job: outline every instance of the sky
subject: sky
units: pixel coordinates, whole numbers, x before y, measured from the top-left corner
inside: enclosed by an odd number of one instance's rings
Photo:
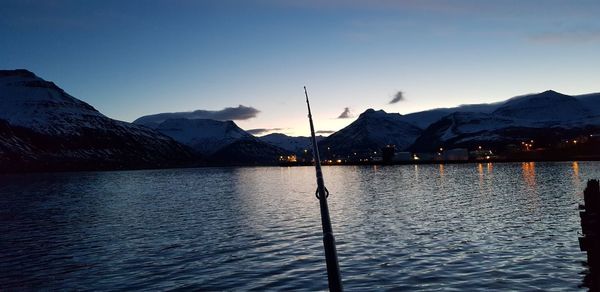
[[[130,122],[142,116],[170,112],[195,112],[210,117],[232,117],[239,126],[256,134],[269,133],[269,129],[291,135],[309,135],[303,87],[307,86],[317,130],[326,133],[340,129],[352,122],[362,112],[370,108],[405,114],[428,109],[466,104],[495,102],[515,96],[552,89],[567,94],[600,93],[600,1],[521,1],[346,0],[316,1],[271,0],[241,1],[134,1],[53,1],[3,0],[0,9],[0,69],[25,68],[48,80],[52,81],[72,95],[90,104],[109,117]]]

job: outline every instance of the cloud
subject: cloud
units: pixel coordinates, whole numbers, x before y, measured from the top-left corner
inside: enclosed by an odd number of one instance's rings
[[[390,104],[394,104],[399,102],[405,100],[404,95],[402,91],[398,91],[394,96],[393,99],[388,103]]]
[[[338,116],[338,119],[343,119],[352,118],[353,116],[350,111],[349,107],[345,107],[343,112]]]
[[[319,134],[330,134],[335,133],[335,131],[329,130],[319,130],[314,133]]]
[[[240,105],[237,107],[228,107],[221,110],[199,110],[187,112],[162,113],[144,116],[135,120],[134,123],[147,125],[152,124],[158,124],[168,119],[175,119],[179,118],[190,119],[210,119],[222,121],[231,120],[247,120],[256,117],[259,112],[256,108]]]
[[[287,130],[284,128],[259,128],[255,129],[250,129],[245,131],[253,135],[259,135],[269,133],[269,132],[280,131]]]

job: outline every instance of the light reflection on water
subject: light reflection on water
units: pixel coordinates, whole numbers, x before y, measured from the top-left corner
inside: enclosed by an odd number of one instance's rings
[[[522,164],[523,176],[524,180],[530,188],[535,189],[536,184],[535,169],[535,162],[523,162]]]
[[[322,248],[318,202],[315,197],[315,176],[312,167],[215,168],[116,172],[42,174],[0,176],[0,289],[159,290],[177,288],[203,290],[321,290],[327,287]],[[325,182],[331,193],[330,208],[345,288],[349,290],[432,290],[441,289],[492,290],[578,290],[583,278],[585,254],[578,247],[579,220],[577,206],[587,179],[600,177],[599,162],[567,162],[563,163],[490,163],[434,165],[324,167]]]

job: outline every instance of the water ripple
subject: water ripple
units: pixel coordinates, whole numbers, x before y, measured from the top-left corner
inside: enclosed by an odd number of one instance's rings
[[[325,290],[327,286],[318,203],[314,196],[314,173],[311,167],[264,168],[210,168],[169,170],[10,175],[0,177],[0,290],[40,289],[63,290]],[[572,163],[527,163],[399,166],[381,167],[324,167],[326,183],[331,192],[330,207],[344,283],[347,290],[415,291],[448,290],[472,291],[505,290],[582,290],[585,256],[578,248],[579,219],[576,205],[582,201],[581,188],[587,179],[600,177],[600,164],[596,162],[579,162],[575,173]]]

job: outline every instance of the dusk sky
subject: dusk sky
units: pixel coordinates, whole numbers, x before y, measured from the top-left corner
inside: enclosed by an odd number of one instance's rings
[[[143,115],[196,110],[216,117],[223,113],[206,112],[242,105],[260,111],[242,114],[236,124],[245,129],[273,129],[292,135],[308,135],[303,87],[308,86],[317,130],[337,130],[352,122],[357,115],[370,107],[404,114],[432,108],[499,101],[513,96],[552,89],[567,94],[600,93],[600,1],[310,1],[46,1],[4,0],[0,9],[0,69],[26,68],[44,79],[53,81],[72,95],[90,104],[109,117],[130,122]]]

